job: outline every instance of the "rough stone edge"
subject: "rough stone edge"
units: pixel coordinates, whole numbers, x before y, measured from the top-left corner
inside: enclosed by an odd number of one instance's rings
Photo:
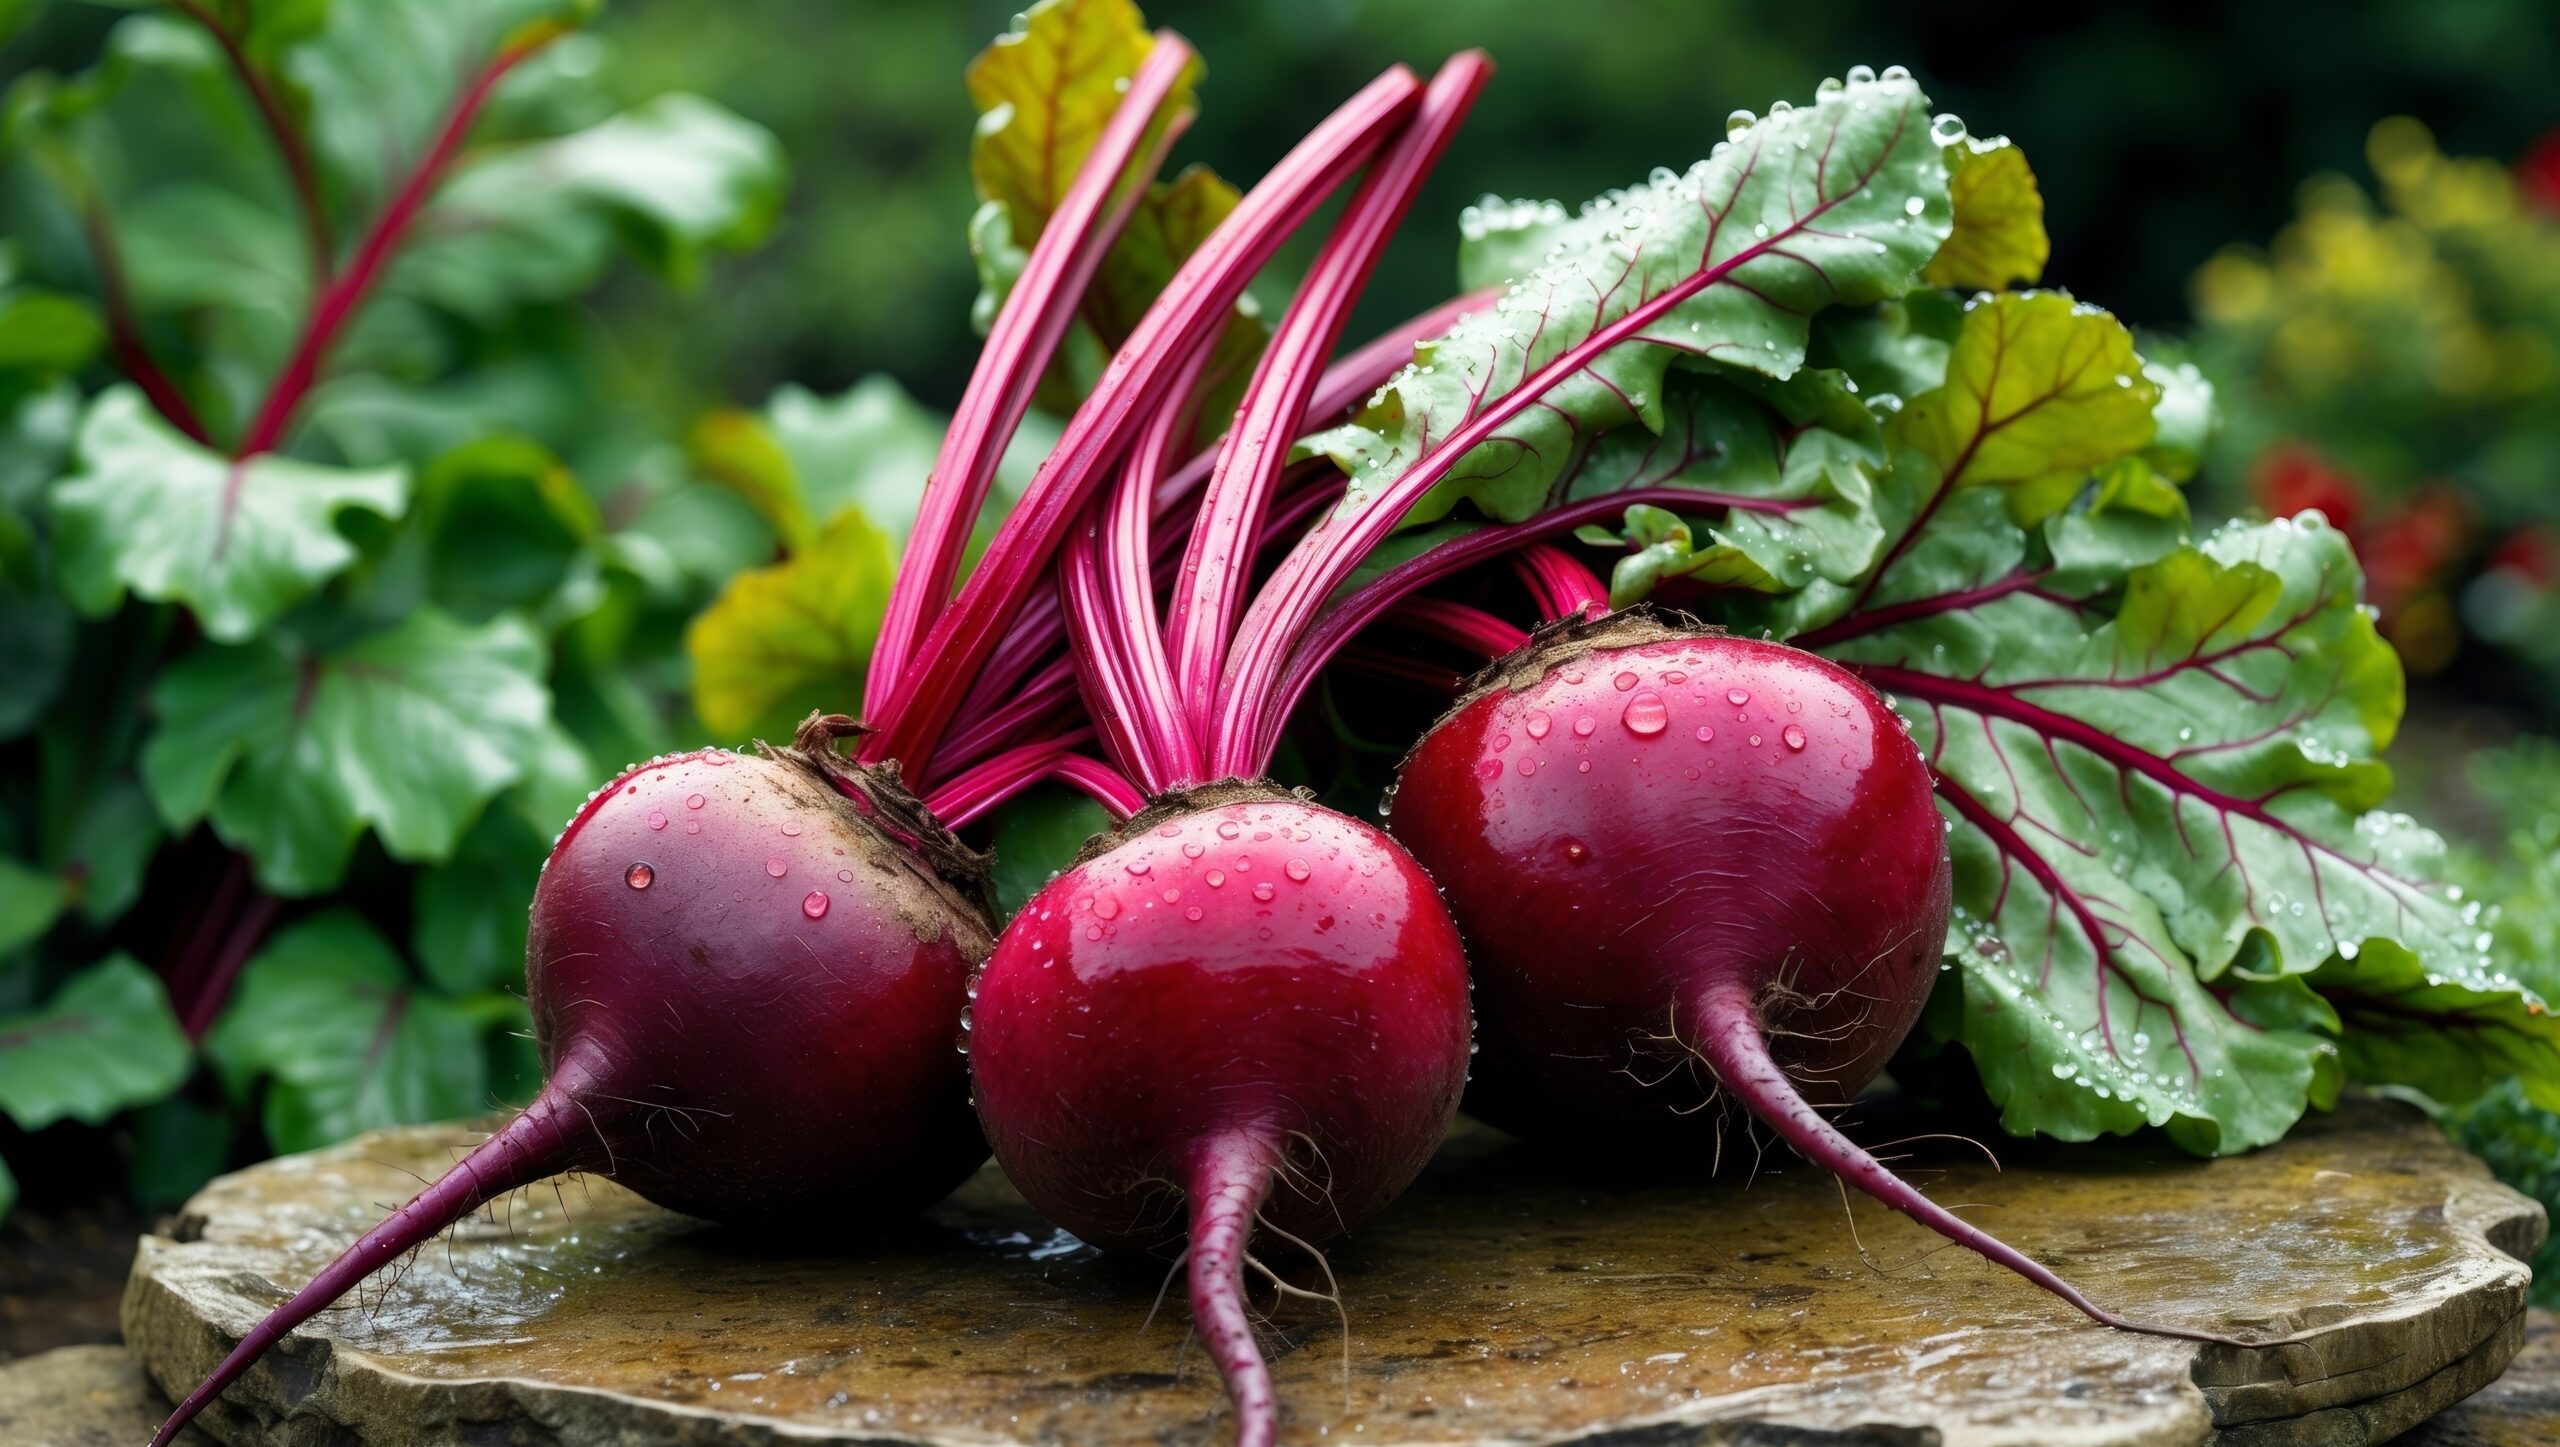
[[[2543,1237],[2547,1221],[2541,1205],[2488,1177],[2485,1167],[2469,1162],[2477,1177],[2452,1183],[2441,1206],[2445,1228],[2464,1252],[2475,1279],[2455,1294],[2392,1303],[2392,1309],[2360,1315],[2353,1323],[2309,1323],[2282,1342],[2255,1349],[2200,1347],[2190,1373],[2222,1430],[2299,1419],[2308,1401],[2312,1412],[2351,1407],[2410,1391],[2495,1345],[2503,1333],[2510,1337],[2499,1371],[2522,1345],[2521,1326],[2532,1275],[2527,1262]],[[2422,1316],[2433,1316],[2451,1330],[2436,1335],[2452,1344],[2445,1352],[2417,1355],[2389,1347],[2383,1324]],[[2494,1370],[2465,1391],[2476,1390],[2496,1377]],[[2281,1396],[2281,1410],[2261,1399]],[[2448,1147],[2454,1161],[2467,1161]]]
[[[2222,1431],[2213,1438],[2213,1447],[2330,1447],[2341,1442],[2388,1443],[2497,1381],[2524,1345],[2529,1314],[2521,1310],[2474,1350],[2406,1388],[2372,1399],[2325,1408],[2281,1421],[2249,1424]]]

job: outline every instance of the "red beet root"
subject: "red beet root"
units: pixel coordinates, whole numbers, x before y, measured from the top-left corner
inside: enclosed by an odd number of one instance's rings
[[[970,1060],[977,1102],[999,1160],[1033,1206],[1086,1240],[1109,1247],[1156,1247],[1189,1238],[1188,1280],[1194,1319],[1230,1388],[1244,1447],[1271,1441],[1278,1409],[1245,1313],[1246,1242],[1257,1222],[1313,1247],[1335,1238],[1393,1198],[1422,1168],[1453,1117],[1469,1064],[1468,990],[1459,939],[1428,878],[1376,829],[1265,786],[1226,784],[1178,793],[1125,824],[1102,848],[1062,875],[1009,926],[976,986]]]
[[[2134,1325],[2099,1309],[2045,1268],[1929,1200],[1840,1133],[1817,1107],[1843,1104],[1877,1075],[1918,1018],[1934,983],[1950,916],[1950,861],[1926,766],[1876,692],[1831,662],[1778,644],[1673,630],[1642,616],[1620,615],[1593,625],[1563,625],[1502,664],[1424,738],[1402,768],[1391,827],[1443,887],[1476,971],[1484,1052],[1470,1109],[1521,1131],[1666,1128],[1719,1092],[1737,1101],[1812,1162],[2112,1325]]]
[[[500,1194],[565,1170],[600,1171],[670,1209],[725,1222],[857,1221],[914,1210],[946,1193],[984,1157],[951,1038],[969,970],[992,948],[989,911],[974,861],[887,777],[840,761],[832,742],[850,721],[813,718],[796,748],[754,757],[708,750],[635,767],[599,792],[561,834],[535,897],[528,941],[528,990],[548,1082],[533,1104],[259,1323],[173,1414],[154,1442],[165,1443],[273,1344],[377,1270]]]

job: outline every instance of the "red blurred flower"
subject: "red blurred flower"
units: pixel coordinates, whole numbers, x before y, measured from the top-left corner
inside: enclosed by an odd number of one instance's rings
[[[2545,133],[2527,148],[2516,164],[2517,181],[2528,203],[2548,212],[2560,213],[2560,126]]]
[[[2560,585],[2560,527],[2541,524],[2517,529],[2501,540],[2488,556],[2484,571],[2512,573],[2539,591],[2548,591]]]
[[[2273,445],[2259,456],[2248,483],[2253,500],[2271,517],[2289,517],[2308,509],[2318,508],[2332,524],[2353,535],[2366,507],[2364,486],[2351,474],[2333,465],[2312,447],[2295,441]]]
[[[2368,579],[2367,598],[2387,617],[2464,556],[2474,526],[2470,506],[2462,493],[2447,483],[2430,483],[2402,505],[2382,515],[2353,536]]]

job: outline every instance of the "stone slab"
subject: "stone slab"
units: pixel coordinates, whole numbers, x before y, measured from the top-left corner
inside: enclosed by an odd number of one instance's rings
[[[148,1440],[169,1409],[140,1367],[120,1345],[89,1345],[60,1348],[0,1365],[0,1442],[15,1447],[137,1447]],[[212,1439],[192,1429],[179,1437],[176,1447],[214,1447]]]
[[[1947,1447],[2356,1447],[2389,1439],[2495,1379],[2525,1339],[2526,1256],[2546,1229],[2539,1207],[2494,1182],[2413,1110],[2361,1100],[2248,1157],[2204,1163],[2146,1144],[2005,1145],[2006,1173],[1931,1145],[1903,1168],[2108,1304],[2142,1318],[2265,1336],[2278,1344],[2244,1351],[2109,1331],[1863,1199],[1850,1216],[1831,1181],[1773,1153],[1758,1169],[1602,1177],[1479,1130],[1462,1131],[1398,1206],[1333,1252],[1350,1321],[1349,1353],[1329,1308],[1275,1305],[1267,1334],[1293,1444],[1943,1444]],[[1214,1378],[1185,1343],[1180,1296],[1149,1326],[1163,1263],[1108,1260],[1039,1222],[990,1169],[915,1227],[849,1251],[720,1230],[670,1216],[597,1179],[519,1194],[288,1341],[204,1420],[231,1447],[380,1447],[433,1442],[498,1447],[1214,1443],[1227,1435]],[[215,1181],[169,1233],[144,1239],[123,1311],[127,1339],[165,1389],[190,1386],[268,1306],[477,1137],[453,1126],[389,1132]],[[1271,1264],[1305,1283],[1314,1267],[1275,1247]]]

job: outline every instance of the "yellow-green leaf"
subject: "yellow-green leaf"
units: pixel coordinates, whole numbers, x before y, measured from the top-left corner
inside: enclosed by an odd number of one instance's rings
[[[713,732],[725,736],[788,737],[797,721],[813,708],[847,711],[859,703],[866,667],[886,605],[893,569],[888,540],[857,510],[847,510],[830,524],[810,547],[782,563],[740,573],[687,630],[686,647],[694,668],[693,694],[696,710]]]
[[[742,409],[731,407],[712,410],[696,423],[687,444],[696,468],[746,501],[769,523],[788,554],[805,552],[815,530],[790,458],[760,418]]]
[[[2012,515],[2025,524],[2039,521],[2067,504],[2092,471],[2144,447],[2154,436],[2159,385],[2144,375],[2131,333],[2111,315],[2050,291],[2000,294],[1969,306],[1941,387],[1916,399],[1896,420],[1891,437],[1898,447],[1917,449],[1944,474],[1946,487],[1995,485],[2009,488]]]
[[[1014,235],[1026,243],[1038,235],[1121,100],[1127,81],[1155,43],[1132,0],[1044,0],[1019,17],[1013,30],[994,41],[967,67],[966,84],[981,117],[972,147],[971,172],[981,197],[1002,202],[1011,214]],[[1165,118],[1188,110],[1197,65],[1174,90]]]
[[[1922,274],[1930,284],[1966,290],[2032,286],[2039,280],[2051,251],[2039,186],[2020,149],[2005,138],[1966,139],[1944,149],[1954,210],[1954,230]]]

